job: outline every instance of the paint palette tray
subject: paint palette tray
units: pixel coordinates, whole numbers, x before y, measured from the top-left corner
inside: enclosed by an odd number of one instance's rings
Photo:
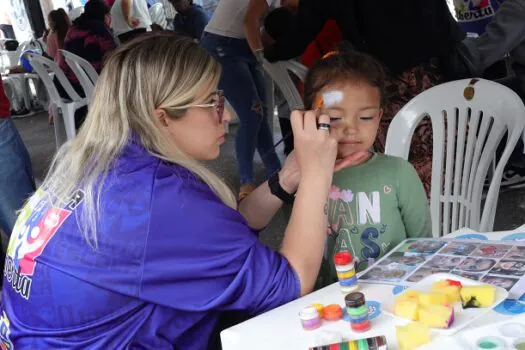
[[[470,330],[457,335],[459,343],[464,346],[467,345],[466,349],[480,350],[483,349],[504,350],[517,349],[525,349],[525,317],[521,316],[498,324],[494,324]]]
[[[512,319],[482,327],[470,329],[457,334],[453,337],[440,341],[432,343],[432,349],[439,349],[478,350],[521,350],[525,349],[525,315],[513,317]],[[425,346],[423,349],[427,349]]]
[[[451,337],[433,342],[421,349],[441,349],[476,350],[525,350],[525,315],[521,316],[517,316],[503,322],[463,331]]]

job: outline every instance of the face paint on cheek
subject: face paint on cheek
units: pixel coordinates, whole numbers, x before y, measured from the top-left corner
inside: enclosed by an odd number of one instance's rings
[[[342,102],[344,97],[344,93],[341,91],[330,91],[325,93],[322,96],[324,104],[325,105],[323,106],[328,108],[336,105]]]

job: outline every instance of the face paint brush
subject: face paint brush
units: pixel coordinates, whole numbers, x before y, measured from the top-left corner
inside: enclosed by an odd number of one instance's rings
[[[314,110],[319,111],[323,108],[324,108],[324,97],[322,96],[318,96],[314,104]],[[342,119],[339,117],[330,117],[330,120],[331,122],[336,121]]]

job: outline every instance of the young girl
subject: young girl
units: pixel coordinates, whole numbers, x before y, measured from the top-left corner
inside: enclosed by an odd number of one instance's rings
[[[325,257],[327,261],[320,275],[322,284],[326,285],[337,280],[333,259],[334,254],[340,251],[350,251],[357,263],[357,270],[361,271],[383,256],[407,237],[427,237],[431,235],[430,215],[428,203],[423,186],[415,170],[410,163],[400,158],[376,153],[371,150],[376,137],[383,111],[382,106],[384,98],[385,73],[381,64],[368,55],[355,52],[341,52],[328,54],[310,70],[306,79],[304,100],[306,109],[320,108],[331,117],[331,132],[338,141],[338,159],[342,159],[357,152],[367,152],[368,156],[359,165],[347,168],[335,174],[326,209],[329,225]]]

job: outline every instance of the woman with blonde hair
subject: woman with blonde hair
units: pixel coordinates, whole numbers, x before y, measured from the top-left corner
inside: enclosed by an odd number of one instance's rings
[[[230,118],[224,111],[224,99],[217,87],[220,75],[220,65],[189,39],[164,33],[142,36],[117,49],[107,61],[95,88],[87,119],[78,136],[60,149],[42,186],[21,211],[12,234],[7,254],[2,299],[3,342],[9,347],[121,349],[136,348],[167,349],[204,349],[221,311],[242,310],[252,315],[267,311],[311,291],[321,262],[327,224],[324,210],[333,170],[359,162],[357,156],[335,166],[337,142],[330,134],[329,117],[311,112],[294,112],[291,118],[295,134],[295,151],[278,174],[258,188],[237,207],[234,195],[226,185],[200,162],[218,157],[224,138],[224,125]],[[275,252],[259,242],[256,232],[264,228],[285,200],[290,200],[295,191],[295,204],[280,252]]]

